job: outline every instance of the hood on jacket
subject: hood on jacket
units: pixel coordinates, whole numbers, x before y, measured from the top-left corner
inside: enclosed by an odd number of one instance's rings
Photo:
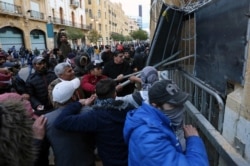
[[[33,143],[32,120],[27,116],[25,108],[22,101],[5,100],[1,102],[0,107],[0,119],[1,117],[0,126],[0,165],[8,165],[12,166],[21,165],[28,165],[26,166],[32,165],[34,160],[35,154],[33,147]]]
[[[82,55],[77,55],[74,60],[75,61],[75,65],[80,68],[84,68],[90,61],[89,57],[88,56],[88,55],[83,53]]]
[[[126,119],[123,131],[124,139],[126,143],[129,143],[129,138],[130,140],[131,135],[134,131],[134,130],[143,125],[147,125],[153,127],[161,128],[163,123],[167,123],[164,125],[169,126],[170,126],[170,120],[160,111],[156,108],[148,104],[144,103],[142,103],[142,106],[137,109],[131,111],[127,113]],[[151,116],[154,117],[158,117],[158,119],[152,119]]]
[[[127,112],[135,108],[130,104],[121,100],[116,100],[112,98],[108,98],[110,99],[101,99],[103,100],[97,99],[95,102],[95,103],[92,108],[95,110],[106,110],[112,112],[109,117],[113,121],[117,122],[121,122],[124,123]]]
[[[88,73],[86,68],[87,64],[91,61],[90,60],[87,54],[85,55],[84,53],[80,55],[78,55],[74,58],[75,64],[74,70],[75,74],[75,76],[80,77],[81,77],[85,74]]]

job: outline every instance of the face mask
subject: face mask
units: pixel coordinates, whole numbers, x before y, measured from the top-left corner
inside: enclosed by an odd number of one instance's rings
[[[161,110],[170,120],[173,125],[173,126],[178,127],[176,126],[181,126],[183,122],[183,118],[185,110],[184,106],[178,106],[170,110]]]

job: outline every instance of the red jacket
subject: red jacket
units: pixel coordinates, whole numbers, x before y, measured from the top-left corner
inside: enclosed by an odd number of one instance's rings
[[[93,94],[95,92],[95,88],[97,83],[99,80],[107,78],[107,76],[103,75],[99,76],[96,76],[91,74],[87,74],[85,75],[84,75],[81,81],[81,86],[83,90],[89,93]]]

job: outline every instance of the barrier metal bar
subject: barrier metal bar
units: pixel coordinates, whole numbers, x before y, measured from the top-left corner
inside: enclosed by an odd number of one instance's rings
[[[153,66],[156,68],[161,66],[170,60],[174,58],[182,52],[180,51],[177,52],[171,56],[164,60],[160,62]],[[123,87],[130,83],[130,80],[128,80],[120,84],[122,87]],[[130,76],[127,75],[123,77],[127,77],[126,78],[128,77],[126,76],[130,77],[132,75],[136,74],[135,73],[129,74]],[[139,77],[141,75],[139,74],[135,76]],[[141,71],[137,72],[137,73],[141,73],[139,72]]]
[[[179,80],[176,81],[176,78],[173,77],[169,79],[172,79],[177,82],[181,82],[177,85],[183,90],[189,93],[189,94],[193,94],[193,102],[196,107],[201,110],[201,111],[204,115],[206,113],[208,117],[208,119],[211,119],[212,113],[212,108],[214,107],[218,107],[218,118],[217,127],[219,132],[222,133],[223,123],[224,112],[225,106],[223,99],[219,96],[219,94],[214,91],[206,85],[200,81],[191,76],[185,72],[181,70],[178,70],[179,74],[180,72],[180,76]],[[183,82],[184,78],[186,79],[193,84],[193,88],[191,88],[187,90],[181,83]],[[214,103],[210,100],[209,99],[213,99],[213,97],[216,101],[217,103],[218,104],[216,106],[211,104]],[[175,75],[173,73],[169,75],[171,76]],[[212,98],[210,96],[208,97],[205,96],[210,95],[212,96]]]
[[[135,75],[139,74],[141,71],[140,71],[133,73],[123,76],[123,79],[128,78]],[[119,79],[116,78],[113,80],[117,81]]]
[[[193,119],[197,125],[201,130],[206,137],[212,144],[216,150],[227,164],[232,166],[234,165],[245,166],[249,166],[249,163],[238,153],[236,151],[227,141],[211,124],[194,106],[190,101],[188,101],[185,103],[185,107],[189,116]]]
[[[154,65],[155,68],[157,68],[161,66],[167,62],[171,60],[181,53],[181,51],[179,51],[177,52],[171,56],[164,60]]]
[[[208,93],[213,96],[216,100],[218,104],[219,108],[219,113],[218,126],[218,130],[219,130],[221,134],[222,132],[223,127],[223,123],[224,111],[225,107],[224,103],[222,99],[218,94],[219,93],[217,93],[206,86],[189,75],[183,72],[182,71],[183,76],[184,76],[194,83],[195,85],[199,87],[204,91]],[[204,106],[205,102],[204,101],[201,103],[204,110],[205,104]],[[204,97],[202,96],[201,96],[202,98]]]
[[[180,58],[176,60],[163,64],[163,67],[168,65],[182,61],[190,58],[196,56],[194,54],[192,55],[186,56],[182,58]]]

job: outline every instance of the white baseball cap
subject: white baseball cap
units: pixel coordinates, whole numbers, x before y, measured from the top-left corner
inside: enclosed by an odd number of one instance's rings
[[[53,100],[54,101],[62,104],[69,100],[73,95],[75,90],[80,86],[80,80],[77,78],[74,79],[70,81],[63,81],[57,84],[56,85],[53,90],[52,92],[52,96]]]

